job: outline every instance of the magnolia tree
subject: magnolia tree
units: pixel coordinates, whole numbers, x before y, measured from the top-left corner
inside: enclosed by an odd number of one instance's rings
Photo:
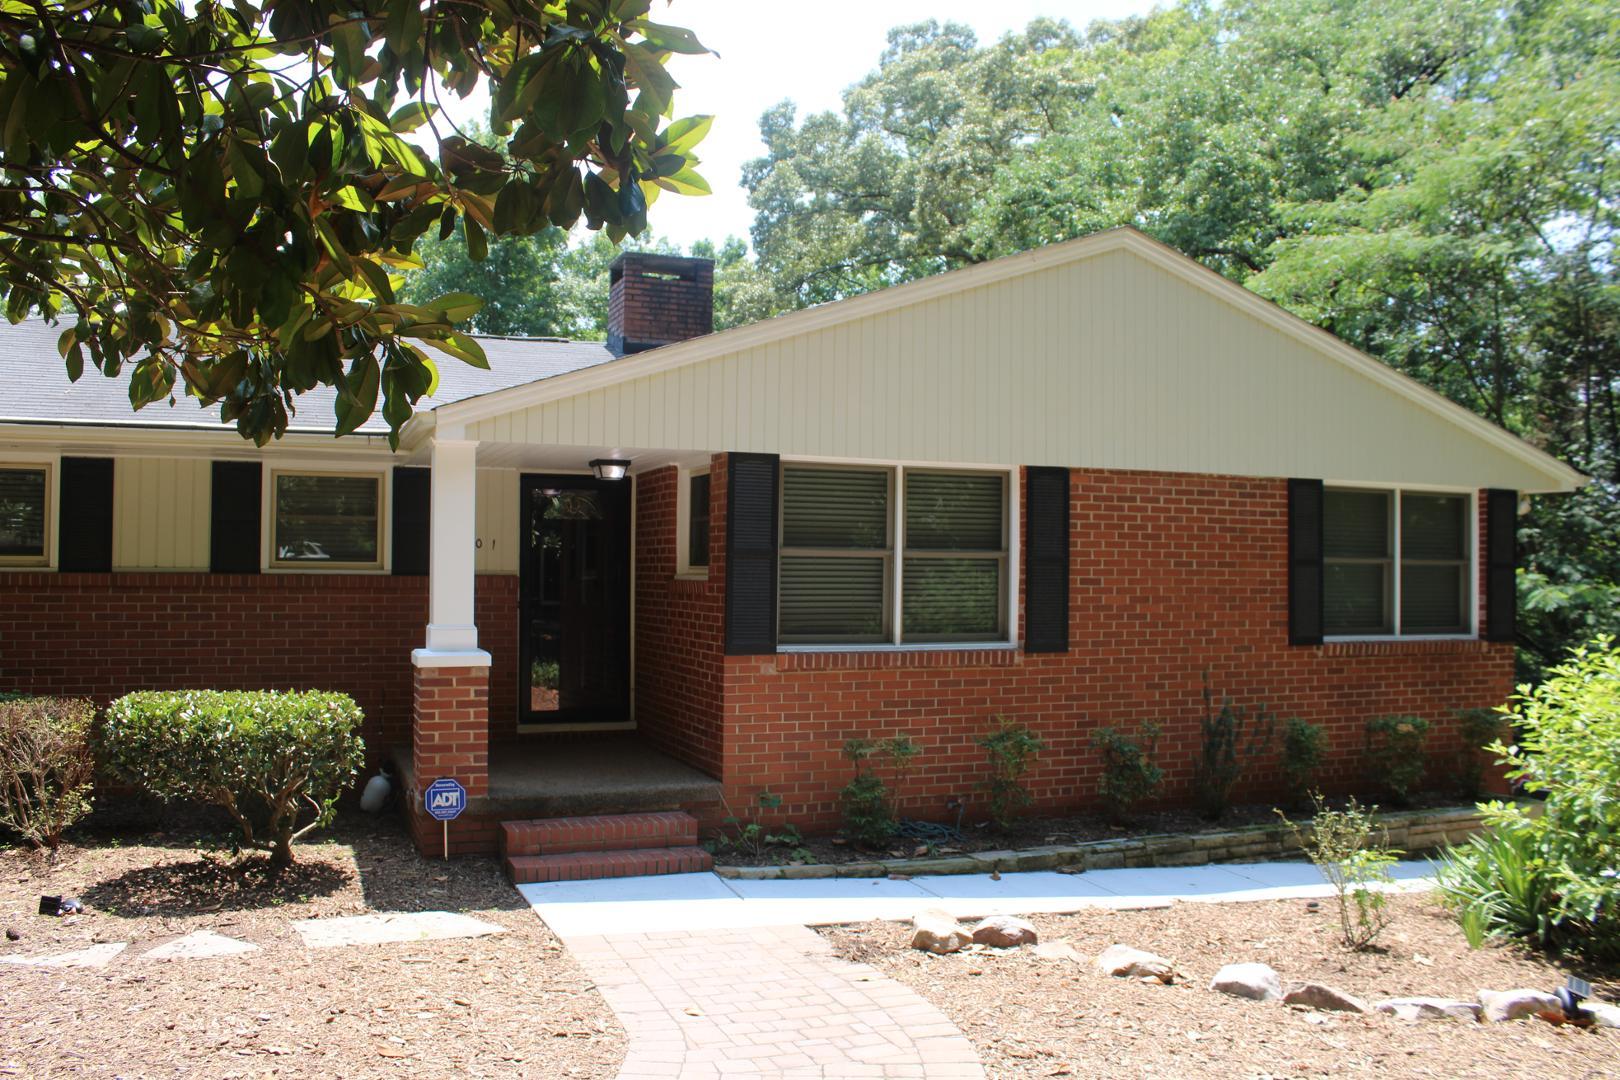
[[[438,377],[425,346],[477,367],[487,361],[462,326],[482,301],[461,292],[405,304],[394,293],[419,237],[462,235],[473,259],[483,258],[490,238],[585,222],[616,240],[645,230],[648,204],[661,192],[707,193],[692,150],[709,128],[706,117],[673,119],[669,55],[706,51],[691,32],[650,19],[651,0],[309,0],[122,0],[0,0],[0,282],[9,319],[56,316],[64,326],[59,343],[70,379],[93,366],[111,378],[127,373],[134,408],[185,395],[220,406],[221,418],[261,445],[285,430],[300,393],[324,384],[337,388],[336,429],[352,432],[380,406],[393,438]],[[487,91],[494,148],[466,139],[442,110],[443,99]]]

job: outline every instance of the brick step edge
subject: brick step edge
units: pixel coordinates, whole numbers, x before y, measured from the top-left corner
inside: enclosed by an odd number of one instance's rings
[[[691,846],[697,842],[698,822],[693,816],[681,810],[640,813],[562,817],[502,822],[501,849],[503,857]]]
[[[704,849],[693,846],[682,846],[536,855],[510,856],[505,859],[506,874],[514,884],[520,884],[700,872],[712,870],[713,856]]]

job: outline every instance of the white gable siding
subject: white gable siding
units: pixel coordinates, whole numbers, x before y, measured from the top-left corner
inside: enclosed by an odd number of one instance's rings
[[[793,456],[991,464],[1032,464],[1322,478],[1326,480],[1547,490],[1549,474],[1293,335],[1288,334],[1130,250],[1117,249],[708,358],[470,423],[469,438],[554,445],[660,447],[689,451],[761,451]]]
[[[118,457],[114,465],[113,569],[118,570],[207,570],[210,554],[211,466],[209,460],[197,458]]]

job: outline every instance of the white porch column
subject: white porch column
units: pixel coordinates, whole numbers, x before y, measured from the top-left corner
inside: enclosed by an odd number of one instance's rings
[[[476,441],[434,438],[431,462],[429,612],[425,648],[412,656],[419,666],[489,666],[489,654],[479,649],[474,612],[475,593],[476,495]]]

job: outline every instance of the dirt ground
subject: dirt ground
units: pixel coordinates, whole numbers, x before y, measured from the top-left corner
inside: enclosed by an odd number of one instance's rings
[[[1193,1076],[1213,1078],[1417,1077],[1470,1078],[1595,1078],[1620,1076],[1620,1031],[1585,1031],[1535,1020],[1493,1025],[1451,1020],[1405,1023],[1386,1016],[1310,1012],[1235,998],[1206,989],[1217,969],[1226,962],[1257,961],[1272,965],[1286,981],[1319,980],[1369,1000],[1400,996],[1448,996],[1473,1001],[1480,989],[1538,988],[1550,992],[1573,970],[1594,980],[1599,998],[1620,997],[1617,972],[1570,969],[1512,947],[1470,951],[1451,918],[1424,896],[1394,898],[1395,916],[1378,952],[1353,954],[1336,945],[1332,914],[1301,900],[1222,905],[1178,904],[1163,910],[1033,917],[1043,941],[1067,940],[1085,962],[1039,960],[1028,950],[990,950],[935,956],[908,948],[909,928],[886,922],[824,930],[842,956],[870,963],[916,990],[950,1016],[976,1046],[992,1077],[1056,1077]],[[1118,941],[1173,959],[1184,978],[1169,986],[1100,976],[1090,969],[1091,957]]]
[[[0,940],[0,954],[37,955],[123,940],[131,946],[104,969],[50,970],[0,965],[0,1077],[351,1077],[485,1076],[514,1077],[613,1077],[624,1054],[624,1032],[592,984],[486,857],[442,863],[419,859],[396,819],[342,818],[323,842],[296,848],[298,864],[272,884],[259,863],[245,871],[225,853],[199,850],[195,830],[141,836],[135,843],[107,839],[63,849],[54,860],[19,849],[0,851],[0,925],[22,935],[16,942]],[[293,919],[415,909],[460,912],[507,927],[507,933],[474,939],[307,950],[289,925]],[[260,945],[244,956],[172,961],[142,960],[144,950],[202,928]],[[84,915],[57,919],[36,914],[40,894],[72,894],[85,902]]]

